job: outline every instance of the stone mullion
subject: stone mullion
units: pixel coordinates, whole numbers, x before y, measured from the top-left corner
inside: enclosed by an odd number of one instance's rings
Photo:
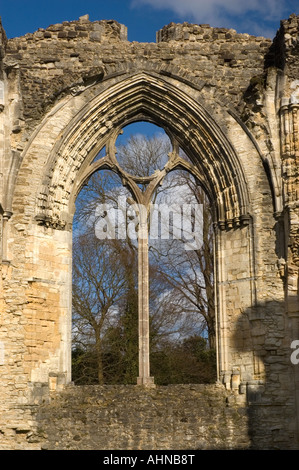
[[[139,376],[137,379],[137,384],[148,386],[153,385],[153,377],[150,377],[149,332],[149,265],[148,242],[148,230],[147,211],[145,207],[141,207],[139,214],[138,248],[138,317],[139,345]]]
[[[115,144],[114,140],[118,135],[114,135],[111,139],[108,145],[108,156],[93,164],[93,168],[99,167],[107,160],[113,170],[117,172],[130,191],[137,203],[135,209],[138,213],[138,287],[138,332],[139,354],[139,375],[137,378],[137,385],[154,386],[154,378],[150,376],[150,350],[149,339],[150,335],[149,318],[149,256],[148,239],[149,235],[148,230],[148,216],[152,195],[158,185],[161,184],[161,180],[165,175],[165,171],[160,171],[150,184],[147,191],[144,194],[139,188],[135,181],[136,177],[130,175],[123,170],[119,164],[115,156]]]

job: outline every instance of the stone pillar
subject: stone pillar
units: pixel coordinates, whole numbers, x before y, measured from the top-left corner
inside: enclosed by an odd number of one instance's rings
[[[6,261],[8,260],[7,247],[7,236],[8,222],[12,215],[12,212],[6,211],[5,210],[2,216],[3,220],[2,233],[2,261]]]
[[[299,340],[299,174],[298,170],[299,166],[299,104],[298,99],[295,92],[294,96],[282,98],[280,111],[281,123],[281,149],[284,191],[285,211],[284,209],[285,219],[286,253],[286,269],[285,273],[286,279],[285,291],[286,301],[286,310],[289,321],[289,328],[291,340]],[[299,366],[295,364],[293,369],[294,377],[295,401],[297,409],[299,409]],[[296,423],[297,427],[297,439],[299,443],[299,417],[297,413]]]
[[[147,210],[145,206],[139,204],[139,220],[138,243],[138,308],[139,342],[139,376],[136,381],[138,385],[152,386],[154,383],[154,379],[150,375],[149,341],[149,270],[148,247],[148,231]]]
[[[252,264],[252,246],[251,226],[246,223],[229,230],[225,230],[221,227],[216,228],[215,259],[216,268],[215,279],[217,318],[217,338],[218,378],[227,388],[237,391],[240,385],[252,379],[255,374],[254,368],[253,349],[249,321],[250,310],[254,300],[254,294]]]

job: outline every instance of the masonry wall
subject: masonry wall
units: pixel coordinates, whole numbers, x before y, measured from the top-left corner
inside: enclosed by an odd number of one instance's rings
[[[39,407],[36,411],[37,426],[35,431],[27,433],[27,445],[36,445],[46,450],[168,450],[243,449],[250,448],[251,442],[248,432],[248,418],[244,402],[244,398],[225,391],[222,385],[175,385],[163,387],[147,388],[132,386],[68,386],[62,393],[53,396],[50,402]]]
[[[37,407],[31,407],[35,425],[30,429],[24,427],[19,443],[20,448],[33,448],[47,450],[228,450],[262,450],[296,449],[292,431],[287,431],[282,424],[280,403],[274,403],[270,411],[272,424],[269,424],[269,406],[259,403],[260,390],[251,390],[247,404],[246,395],[228,391],[221,384],[203,385],[196,385],[180,385],[158,386],[154,388],[147,388],[132,386],[68,386],[63,392],[52,394],[51,400]],[[292,409],[284,409],[286,423],[292,421]]]
[[[299,17],[293,16],[283,22],[274,41],[208,25],[170,24],[157,33],[157,43],[127,42],[126,28],[114,21],[89,22],[87,18],[50,26],[19,38],[7,39],[1,27],[0,34],[0,149],[1,155],[0,202],[1,240],[0,344],[4,347],[0,363],[0,447],[56,448],[56,432],[63,447],[116,446],[110,430],[118,428],[122,446],[146,446],[141,430],[152,439],[151,445],[178,446],[176,432],[186,445],[208,447],[259,446],[273,448],[295,448],[298,444],[295,383],[299,385],[298,372],[290,363],[290,342],[298,337],[298,180],[298,117],[299,87],[297,81]],[[136,98],[144,102],[150,118],[170,119],[173,129],[184,129],[186,134],[179,137],[211,181],[211,196],[220,213],[228,200],[231,205],[225,220],[215,220],[217,282],[221,348],[220,377],[226,388],[173,388],[147,390],[120,388],[86,390],[71,388],[48,403],[49,390],[61,390],[70,380],[71,240],[71,208],[68,204],[80,171],[93,159],[96,139],[105,145],[117,119],[134,118]],[[202,121],[187,127],[194,117],[161,112],[171,104],[174,110],[178,97],[173,90],[179,90],[193,103],[199,103],[214,123],[214,133],[208,133]],[[242,191],[248,195],[246,225],[230,217]],[[238,160],[222,160],[213,142],[221,134],[225,137],[221,142],[230,147]],[[126,416],[133,416],[135,398],[141,407],[140,424],[134,421],[128,438],[125,432]],[[36,218],[49,200],[58,220]],[[93,431],[102,427],[107,430],[108,443],[92,441]],[[231,389],[240,396],[240,410],[229,406]],[[173,435],[158,426],[158,416],[172,424]],[[109,90],[116,89],[113,108],[109,108]],[[130,404],[123,412],[118,403],[125,403],[127,396]],[[225,440],[217,427],[219,421],[224,427]],[[164,90],[165,101],[157,98],[159,89]],[[190,397],[198,406],[192,414]],[[105,401],[115,404],[106,412]],[[126,86],[133,94],[120,94]],[[79,425],[73,417],[84,416]],[[99,107],[95,105],[98,95],[102,98]],[[236,443],[231,436],[242,435]],[[143,397],[149,410],[142,408]],[[179,398],[174,405],[175,392]],[[227,188],[228,175],[232,176]]]
[[[19,113],[21,128],[23,118],[26,122],[26,126],[31,125],[32,121],[38,121],[47,109],[60,97],[70,92],[75,93],[79,91],[81,86],[100,80],[103,76],[115,70],[135,70],[141,65],[147,69],[149,62],[151,67],[163,66],[166,70],[170,64],[187,77],[192,69],[193,80],[199,80],[201,84],[206,86],[210,96],[210,103],[217,99],[237,106],[253,77],[263,72],[265,56],[271,45],[271,40],[237,33],[233,30],[212,28],[208,25],[170,25],[159,32],[156,43],[131,43],[126,40],[126,31],[124,27],[115,22],[81,20],[51,26],[20,38],[8,39],[4,64],[10,70],[18,69],[21,98]]]

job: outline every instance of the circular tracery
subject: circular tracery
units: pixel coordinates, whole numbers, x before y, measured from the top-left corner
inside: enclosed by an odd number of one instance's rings
[[[158,186],[162,184],[164,177],[170,172],[178,169],[182,169],[187,171],[200,181],[201,175],[197,167],[180,155],[178,143],[173,136],[171,139],[172,148],[164,165],[161,169],[157,168],[153,173],[147,176],[141,176],[128,173],[123,167],[116,157],[116,140],[119,132],[115,132],[111,137],[106,148],[106,152],[105,156],[93,162],[87,169],[85,173],[82,177],[82,181],[86,180],[96,171],[103,169],[109,169],[117,174],[121,179],[124,186],[128,187],[134,199],[139,204],[143,204],[147,209],[151,202],[152,196]],[[143,191],[139,185],[145,185],[145,189]]]

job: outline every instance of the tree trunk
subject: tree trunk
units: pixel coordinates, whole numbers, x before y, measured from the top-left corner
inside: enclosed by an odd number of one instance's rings
[[[103,385],[104,383],[103,365],[102,354],[102,346],[101,342],[100,333],[98,332],[96,332],[96,349],[97,365],[97,369],[98,381],[99,385]]]

